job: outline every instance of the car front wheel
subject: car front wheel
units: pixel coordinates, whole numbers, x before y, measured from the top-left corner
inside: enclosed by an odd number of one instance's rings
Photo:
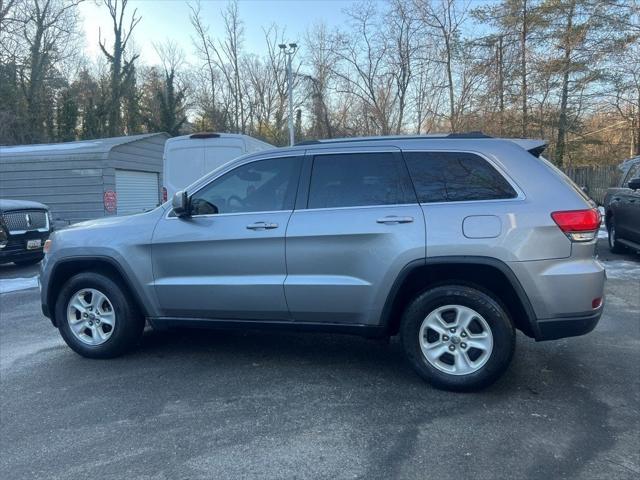
[[[80,355],[91,358],[111,358],[121,355],[137,344],[142,334],[145,322],[126,293],[110,277],[97,273],[85,272],[73,276],[61,289],[56,306],[56,321],[61,334],[67,345]]]
[[[484,388],[497,380],[508,367],[515,349],[515,330],[506,312],[495,299],[483,291],[464,285],[448,285],[434,288],[419,295],[413,300],[404,313],[401,326],[402,343],[408,359],[419,375],[433,385],[447,390],[470,391]]]

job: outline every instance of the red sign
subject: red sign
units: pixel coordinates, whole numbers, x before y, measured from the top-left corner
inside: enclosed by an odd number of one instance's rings
[[[117,202],[117,197],[115,192],[111,190],[104,192],[104,197],[103,201],[105,210],[110,213],[116,212]]]

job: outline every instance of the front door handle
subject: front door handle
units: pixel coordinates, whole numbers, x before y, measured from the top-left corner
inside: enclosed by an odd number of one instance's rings
[[[278,224],[276,223],[264,222],[256,222],[254,223],[246,226],[247,229],[254,230],[265,230],[278,228]]]
[[[410,216],[398,216],[392,215],[377,219],[377,223],[392,225],[393,224],[397,224],[410,223],[414,221],[414,218]]]

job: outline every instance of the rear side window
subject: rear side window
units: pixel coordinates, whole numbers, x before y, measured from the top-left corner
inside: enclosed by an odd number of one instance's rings
[[[633,179],[640,177],[640,162],[638,162],[630,167],[623,181],[621,186],[623,187],[627,187],[629,182]]]
[[[469,201],[505,199],[515,198],[518,194],[499,172],[484,159],[477,155],[471,153],[457,152],[403,152],[404,156],[419,199],[421,203],[436,202]]]
[[[415,195],[406,169],[398,155],[384,152],[377,153],[336,154],[314,156],[309,196],[308,208],[327,208],[403,204],[416,202]]]

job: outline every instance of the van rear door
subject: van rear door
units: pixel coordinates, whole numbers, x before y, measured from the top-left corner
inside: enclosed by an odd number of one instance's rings
[[[243,139],[237,138],[223,137],[206,140],[206,145],[204,155],[204,171],[200,176],[204,175],[240,156],[244,154],[246,150]]]

